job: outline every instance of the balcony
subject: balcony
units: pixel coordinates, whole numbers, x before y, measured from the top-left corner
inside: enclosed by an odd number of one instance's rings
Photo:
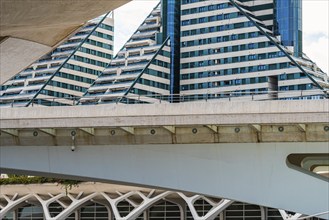
[[[55,66],[57,67],[44,68],[36,69],[35,72],[36,74],[40,73],[38,74],[45,73],[53,73],[58,70],[58,68],[61,66]]]
[[[69,39],[72,40],[83,39],[87,37],[89,33],[85,32],[80,32],[78,33],[74,36]]]
[[[132,71],[143,70],[148,62],[143,62],[141,63],[140,63],[132,65],[133,64],[126,66],[113,66],[108,68],[104,70],[104,74],[116,74],[118,69],[121,69],[122,72],[127,72]]]
[[[29,99],[33,98],[33,96],[38,92],[34,92],[32,93],[23,93],[7,94],[3,95],[5,96],[0,97],[0,102],[4,101],[8,101],[12,100],[12,102],[15,102],[16,100]]]
[[[147,46],[155,45],[156,43],[156,42],[150,39],[145,39],[143,40],[134,41],[128,42],[125,44],[126,49],[127,48],[133,48]]]
[[[13,79],[8,81],[3,85],[8,85],[8,86],[12,85],[16,86],[20,85],[23,86],[26,80],[25,78],[23,79]]]
[[[156,15],[160,15],[161,11],[160,9],[157,9],[153,10],[151,14],[154,16]]]
[[[136,78],[140,73],[139,71],[138,73],[126,74],[116,75],[103,77],[99,77],[96,81],[96,83],[100,84],[104,82],[110,82],[116,80],[132,80]]]
[[[139,31],[152,30],[154,30],[160,28],[161,25],[159,24],[149,24],[151,25],[145,24],[147,25],[143,25],[138,28]]]
[[[42,65],[47,64],[45,65],[52,64],[60,64],[64,62],[67,58],[67,56],[64,57],[56,58],[44,60],[39,61],[32,65],[36,66],[38,65]]]
[[[76,47],[80,45],[81,41],[76,41],[78,42],[68,42],[63,44],[59,46],[58,45],[58,49],[69,47]]]
[[[147,38],[149,38],[154,37],[157,32],[158,31],[149,31],[147,32],[142,32],[136,33],[130,38],[134,39]]]
[[[53,57],[60,56],[68,56],[72,53],[74,52],[75,48],[73,48],[68,50],[62,51],[54,51],[51,56]]]
[[[4,95],[8,95],[12,93],[17,93],[17,94],[21,92],[24,88],[24,85],[20,86],[16,86],[8,88],[4,91]]]
[[[105,84],[99,84],[95,85],[87,90],[91,92],[94,91],[103,91],[110,90],[112,91],[125,89],[130,87],[133,82],[134,81],[130,81],[126,82],[116,82]]]
[[[127,59],[128,65],[133,65],[137,63],[149,61],[152,59],[153,55],[152,53],[151,55],[147,55],[139,56],[141,55],[134,56],[130,56],[126,59],[121,59],[112,60],[111,65],[116,65],[121,64],[121,65],[125,63],[125,62]]]

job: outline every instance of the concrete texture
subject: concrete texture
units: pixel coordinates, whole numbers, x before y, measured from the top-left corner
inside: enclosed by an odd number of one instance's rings
[[[16,129],[29,128],[70,128],[75,127],[79,128],[92,127],[96,128],[99,127],[134,126],[159,126],[172,125],[176,126],[193,125],[226,125],[249,124],[282,124],[315,123],[329,123],[329,100],[310,100],[290,101],[232,102],[196,102],[172,104],[136,105],[120,105],[112,104],[108,105],[61,107],[4,108],[0,110],[1,128],[6,129],[12,128]]]
[[[65,39],[85,22],[115,9],[130,1],[131,0],[72,0],[68,1],[48,0],[0,0],[1,7],[0,8],[0,58],[1,56],[0,83],[2,84],[46,53]]]
[[[26,40],[14,38],[7,38],[0,43],[0,84],[3,84],[13,76],[25,68],[39,58],[51,50],[52,47]]]
[[[328,181],[321,177],[316,178],[313,173],[290,168],[287,164],[287,157],[291,154],[329,154],[329,128],[329,100],[304,100],[298,101],[231,102],[206,102],[148,105],[113,105],[57,107],[9,108],[0,110],[1,126],[0,168],[3,173],[17,173],[107,182],[188,192],[223,198],[303,213],[310,215],[327,211],[329,203],[328,192]]]
[[[24,1],[20,0],[1,0],[0,15],[0,28],[1,32],[0,36],[8,36],[39,43],[52,47],[65,38],[82,24],[87,21],[113,10],[130,1],[131,0],[72,0],[68,1],[48,0],[28,0]]]
[[[64,178],[108,182],[189,192],[239,201],[311,215],[327,211],[329,206],[329,195],[328,181],[307,174],[288,167],[286,163],[287,156],[293,153],[299,154],[316,153],[328,153],[328,143],[297,143],[220,144],[162,144],[136,145],[78,146],[73,153],[70,146],[1,146],[0,161],[1,172],[23,174],[60,177]]]

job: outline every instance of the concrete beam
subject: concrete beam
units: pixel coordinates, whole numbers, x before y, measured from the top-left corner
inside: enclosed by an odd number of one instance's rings
[[[208,128],[215,133],[218,133],[218,127],[214,125],[206,125],[204,126]]]
[[[12,136],[17,137],[18,137],[19,133],[17,129],[1,129],[1,132],[3,132]]]
[[[262,125],[260,133],[249,125],[218,126],[218,129],[211,130],[205,125],[188,125],[176,127],[170,131],[165,130],[162,126],[158,126],[117,127],[87,128],[56,128],[56,130],[50,129],[31,128],[21,129],[15,138],[4,134],[0,138],[0,145],[7,145],[13,146],[17,145],[17,141],[25,146],[41,145],[54,146],[64,146],[71,143],[71,137],[75,135],[75,139],[79,145],[88,145],[95,142],[101,145],[111,145],[120,144],[124,145],[137,144],[181,144],[204,143],[248,143],[271,142],[329,142],[329,132],[325,131],[323,123],[314,123],[308,126],[307,132],[301,131],[294,124],[290,125],[284,124],[284,131],[280,132],[279,129],[283,125]],[[38,129],[49,135],[40,134],[37,139],[37,135],[33,135]],[[130,138],[129,135],[134,135],[134,138]],[[111,138],[103,138],[109,136],[110,134]]]
[[[328,142],[316,143],[297,142],[293,143],[222,144],[158,144],[139,145],[81,146],[77,147],[75,151],[71,153],[71,146],[4,146],[0,146],[0,166],[3,173],[16,173],[107,182],[166,189],[189,192],[234,200],[311,215],[328,211],[329,203],[329,193],[328,182],[321,178],[316,178],[314,174],[287,167],[287,156],[291,154],[324,154],[328,153]],[[321,218],[329,218],[327,214]]]
[[[306,124],[298,124],[296,125],[299,130],[303,132],[306,132]]]
[[[261,125],[253,124],[249,126],[251,127],[257,132],[261,132]]]
[[[80,130],[92,136],[96,135],[95,134],[94,128],[79,128]]]
[[[163,128],[173,134],[177,133],[176,132],[176,130],[175,126],[163,126]]]
[[[110,125],[114,127],[139,127],[166,126],[209,125],[250,125],[305,124],[322,123],[329,126],[329,100],[308,100],[294,101],[290,100],[288,101],[236,102],[208,102],[165,104],[154,104],[151,109],[148,105],[134,105],[133,108],[128,108],[127,105],[111,105],[85,106],[61,107],[43,108],[45,107],[17,108],[5,108],[0,110],[1,128],[61,128],[73,127],[77,128],[92,127],[107,127]]]
[[[38,129],[44,133],[54,137],[56,136],[56,130],[54,129]]]
[[[135,129],[132,127],[120,127],[122,130],[132,135],[136,134],[135,133]]]

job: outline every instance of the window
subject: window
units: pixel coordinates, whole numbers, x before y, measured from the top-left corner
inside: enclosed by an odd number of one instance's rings
[[[204,7],[200,7],[199,10],[199,12],[205,12],[206,10],[206,8]]]
[[[255,47],[254,43],[250,43],[249,45],[248,43],[248,49],[254,49]]]
[[[186,21],[182,21],[182,26],[185,26],[190,24],[190,20],[184,20]]]
[[[256,55],[254,53],[253,55],[249,55],[248,58],[248,60],[256,60]]]
[[[258,68],[258,70],[262,71],[260,70],[266,70],[266,65],[259,65]]]

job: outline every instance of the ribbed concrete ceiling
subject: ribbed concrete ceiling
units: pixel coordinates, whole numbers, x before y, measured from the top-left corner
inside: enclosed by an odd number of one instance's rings
[[[83,23],[91,19],[115,9],[130,1],[131,0],[46,0],[0,0],[1,4],[0,11],[0,39],[7,36],[32,41],[52,47],[69,35],[73,31],[77,29]]]

